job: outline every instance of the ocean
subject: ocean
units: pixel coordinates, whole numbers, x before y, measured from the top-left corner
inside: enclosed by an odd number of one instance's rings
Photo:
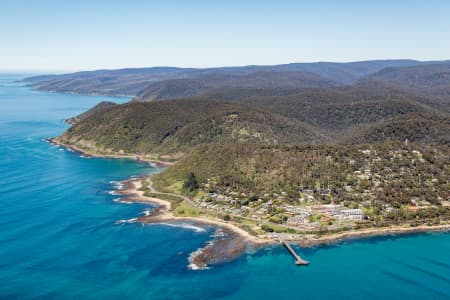
[[[285,249],[278,246],[268,246],[243,255],[232,261],[211,266],[208,270],[197,271],[188,269],[188,255],[210,240],[216,228],[209,226],[204,227],[153,225],[119,221],[132,219],[152,209],[151,205],[122,203],[112,191],[117,187],[116,181],[161,170],[147,164],[121,159],[84,158],[80,154],[50,145],[43,139],[61,134],[67,128],[62,119],[76,115],[104,100],[124,102],[129,99],[122,98],[59,94],[36,91],[16,82],[25,75],[2,74],[0,81],[0,299],[256,299],[450,299],[450,233],[435,233],[380,237],[347,241],[325,246],[304,249],[295,247],[303,257],[312,263],[306,267],[297,267]]]

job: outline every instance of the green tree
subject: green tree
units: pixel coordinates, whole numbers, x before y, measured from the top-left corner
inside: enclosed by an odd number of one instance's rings
[[[196,177],[194,173],[192,172],[191,171],[188,175],[188,176],[183,185],[183,189],[191,193],[195,191],[199,188],[199,185]]]

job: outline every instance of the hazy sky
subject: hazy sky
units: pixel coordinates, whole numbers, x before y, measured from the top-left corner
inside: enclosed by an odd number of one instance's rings
[[[37,71],[60,71],[107,68],[158,66],[190,66],[194,67],[322,61],[348,61],[391,58],[411,58],[425,60],[450,59],[450,0],[343,0],[287,1],[241,0],[203,1],[187,0],[183,1],[121,0],[0,0],[0,70]]]

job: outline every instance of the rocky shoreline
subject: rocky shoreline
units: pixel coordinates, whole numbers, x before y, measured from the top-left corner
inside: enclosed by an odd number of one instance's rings
[[[73,151],[81,154],[87,157],[105,158],[118,159],[130,159],[143,162],[146,162],[158,167],[167,167],[173,164],[173,162],[158,160],[148,158],[141,155],[135,154],[106,154],[100,154],[93,151],[89,151],[85,149],[82,149],[74,145],[70,145],[64,142],[57,138],[47,138],[46,141],[54,145],[64,147]]]
[[[249,249],[255,249],[271,241],[258,239],[238,227],[231,224],[202,217],[195,218],[193,217],[178,217],[173,215],[170,211],[171,203],[161,199],[145,196],[143,191],[141,190],[143,178],[134,178],[121,182],[123,188],[115,192],[118,194],[124,196],[124,201],[128,202],[149,203],[159,205],[145,216],[137,218],[137,222],[149,224],[168,224],[176,225],[184,222],[188,222],[195,226],[208,226],[212,225],[218,227],[213,237],[205,246],[198,249],[189,256],[189,267],[195,270],[207,268],[208,265],[215,264],[231,260],[239,256],[244,253]]]
[[[267,235],[261,236],[255,236],[237,226],[225,221],[208,218],[203,216],[199,217],[176,217],[171,212],[171,202],[153,197],[147,197],[141,189],[143,177],[122,181],[123,188],[116,193],[125,196],[124,201],[131,202],[150,203],[159,205],[145,216],[137,218],[138,222],[150,224],[165,223],[170,222],[174,223],[187,221],[197,225],[213,225],[219,227],[223,234],[215,234],[216,237],[210,241],[203,247],[192,253],[189,259],[190,264],[193,269],[202,269],[206,268],[208,264],[212,264],[230,260],[242,254],[249,248],[257,248],[263,245],[274,244],[279,244],[279,240],[275,236],[271,237]],[[450,224],[432,225],[433,226],[423,225],[413,227],[406,225],[377,228],[371,228],[334,233],[325,235],[309,234],[304,234],[296,236],[291,235],[290,238],[284,238],[291,243],[296,244],[302,247],[315,247],[321,245],[331,244],[347,240],[368,238],[376,236],[402,235],[441,231],[450,231]],[[87,151],[64,143],[57,139],[51,138],[46,140],[53,144],[65,147],[87,156],[103,158],[123,158],[136,160],[150,163],[156,166],[169,166],[174,163],[144,158],[138,155],[101,154],[93,153]]]

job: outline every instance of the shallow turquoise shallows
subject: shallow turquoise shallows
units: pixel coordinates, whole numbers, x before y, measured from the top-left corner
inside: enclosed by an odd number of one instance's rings
[[[75,115],[103,100],[122,102],[128,99],[56,94],[34,91],[15,82],[23,76],[0,75],[0,299],[265,299],[450,299],[450,233],[439,233],[365,239],[309,249],[297,249],[312,264],[307,267],[296,267],[290,255],[282,247],[266,247],[254,253],[248,253],[231,262],[218,265],[203,271],[192,271],[187,268],[189,254],[206,243],[215,229],[193,230],[188,228],[115,222],[132,219],[152,207],[139,204],[129,204],[113,201],[118,197],[109,193],[114,187],[114,182],[136,175],[159,171],[150,166],[127,160],[89,159],[47,143],[41,139],[61,134],[67,127],[62,120]]]

